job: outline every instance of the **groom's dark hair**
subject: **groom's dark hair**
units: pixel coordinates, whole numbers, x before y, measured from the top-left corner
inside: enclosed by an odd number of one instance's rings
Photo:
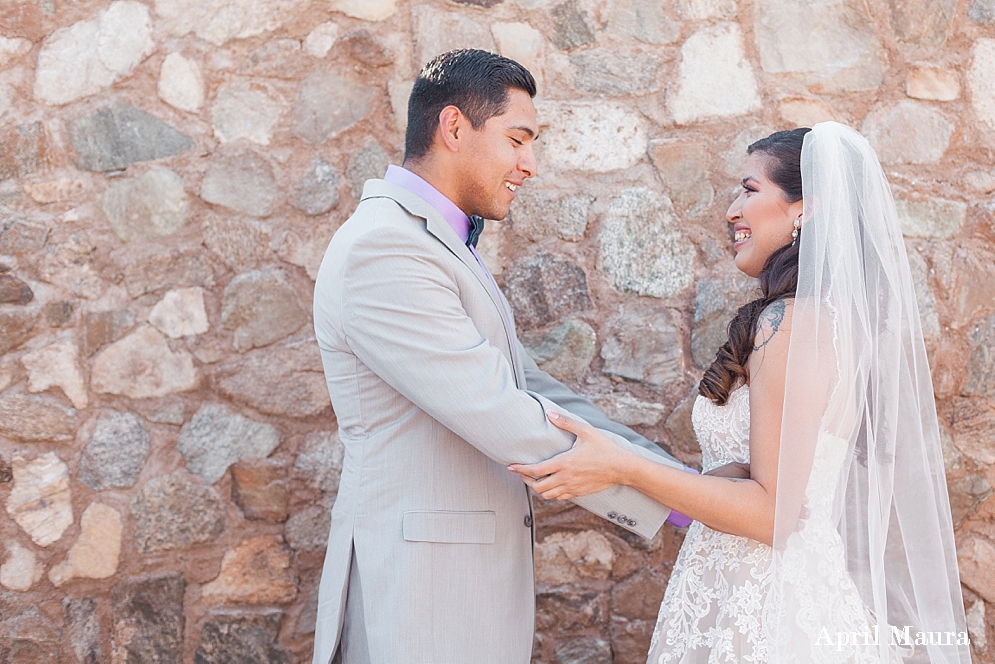
[[[468,119],[474,129],[478,129],[490,118],[504,113],[507,107],[509,89],[523,90],[533,98],[536,94],[536,83],[531,73],[522,65],[508,58],[485,51],[473,49],[460,49],[441,54],[426,64],[415,81],[408,103],[408,120],[405,144],[405,161],[418,159],[428,154],[437,128],[441,111],[448,106],[456,106]]]

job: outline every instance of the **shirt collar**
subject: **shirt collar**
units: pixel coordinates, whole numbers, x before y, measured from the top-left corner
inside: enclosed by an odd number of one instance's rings
[[[460,237],[461,241],[465,243],[469,236],[471,225],[469,218],[459,207],[437,189],[425,180],[409,170],[395,165],[390,165],[383,179],[390,183],[401,187],[420,197],[438,211],[455,233]]]

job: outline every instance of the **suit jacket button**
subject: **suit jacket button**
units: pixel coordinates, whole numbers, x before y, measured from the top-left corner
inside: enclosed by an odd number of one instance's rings
[[[608,518],[614,520],[618,516],[617,512],[613,511],[609,511],[607,515]]]
[[[630,527],[633,527],[637,525],[637,524],[636,520],[630,519],[629,519],[627,523]]]
[[[628,520],[626,516],[624,515],[619,515],[617,519],[618,523],[622,524],[626,524]]]
[[[533,518],[531,514],[525,515],[524,522],[525,527],[531,528],[533,524]]]

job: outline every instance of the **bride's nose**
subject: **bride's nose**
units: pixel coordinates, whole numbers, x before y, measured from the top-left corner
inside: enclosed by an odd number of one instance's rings
[[[731,225],[734,224],[742,218],[742,194],[740,194],[732,203],[727,210],[726,215],[727,222]]]

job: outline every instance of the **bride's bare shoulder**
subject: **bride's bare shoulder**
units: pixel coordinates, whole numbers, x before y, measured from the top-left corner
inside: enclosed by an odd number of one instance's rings
[[[754,352],[760,351],[772,343],[778,334],[785,338],[790,335],[791,320],[794,307],[794,300],[790,298],[776,300],[771,303],[763,310],[758,318],[754,339]]]

